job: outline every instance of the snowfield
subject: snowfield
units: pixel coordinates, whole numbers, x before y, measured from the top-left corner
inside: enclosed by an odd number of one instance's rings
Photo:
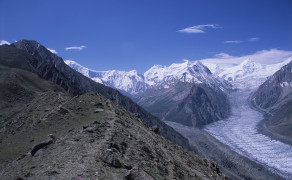
[[[257,131],[257,126],[259,122],[263,119],[263,115],[259,112],[251,108],[248,103],[248,98],[252,91],[250,90],[239,90],[236,92],[232,93],[230,97],[231,105],[232,109],[231,116],[225,120],[218,121],[207,126],[203,129],[223,143],[231,147],[231,149],[238,153],[264,165],[273,172],[280,175],[285,178],[290,179],[292,178],[292,146],[286,144],[272,139],[262,134]]]

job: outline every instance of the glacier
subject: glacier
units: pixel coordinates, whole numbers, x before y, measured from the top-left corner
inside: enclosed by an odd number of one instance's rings
[[[262,113],[252,108],[250,102],[250,98],[252,94],[266,79],[291,61],[292,57],[283,61],[272,64],[265,64],[249,59],[244,60],[240,63],[232,66],[226,66],[220,67],[220,65],[207,62],[205,62],[205,65],[211,68],[214,73],[232,83],[237,90],[229,95],[231,106],[231,115],[226,119],[212,123],[204,127],[204,130],[221,142],[229,146],[233,150],[241,155],[245,156],[254,161],[267,167],[270,171],[279,175],[286,179],[292,179],[292,146],[273,139],[259,132],[257,126],[264,118]]]
[[[257,127],[258,123],[263,119],[263,114],[251,108],[249,104],[249,96],[253,91],[249,89],[243,89],[232,93],[230,96],[231,106],[232,107],[231,111],[232,113],[230,117],[224,120],[218,121],[206,126],[204,129],[206,131],[220,141],[225,144],[229,146],[233,150],[238,153],[264,165],[270,169],[271,171],[280,175],[285,178],[292,179],[292,146],[278,141],[273,139],[258,132]]]

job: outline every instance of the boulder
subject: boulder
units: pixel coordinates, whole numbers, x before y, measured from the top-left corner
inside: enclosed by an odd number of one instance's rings
[[[95,113],[103,112],[105,110],[101,108],[97,108],[96,110],[95,108]]]
[[[142,169],[138,167],[135,167],[130,170],[128,172],[125,177],[126,179],[127,180],[154,180],[154,178],[150,175],[147,173]]]
[[[159,132],[159,127],[157,126],[152,126],[151,129],[154,133],[158,134]]]

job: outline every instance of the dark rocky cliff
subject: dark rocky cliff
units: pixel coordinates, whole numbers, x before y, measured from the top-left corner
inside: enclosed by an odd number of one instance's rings
[[[252,99],[256,107],[264,110],[270,114],[269,120],[266,124],[269,129],[273,132],[282,136],[292,139],[292,60],[290,63],[284,66],[278,71],[266,80],[257,90],[253,95]]]
[[[225,93],[220,90],[216,90],[203,84],[195,84],[184,82],[179,81],[171,87],[166,89],[164,88],[150,88],[140,95],[137,101],[140,105],[153,114],[166,121],[172,121],[180,123],[188,126],[201,127],[208,124],[227,117],[229,113],[229,102]]]
[[[290,63],[286,65],[266,80],[257,90],[254,94],[253,97],[256,104],[258,106],[264,109],[266,109],[270,108],[274,106],[281,101],[285,99],[285,95],[286,97],[290,92],[292,84],[290,84],[292,81],[292,62],[290,62]]]

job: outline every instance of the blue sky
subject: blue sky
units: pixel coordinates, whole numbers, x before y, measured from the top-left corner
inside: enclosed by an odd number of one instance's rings
[[[112,69],[125,70],[137,69],[141,74],[155,64],[169,65],[174,62],[179,62],[183,59],[199,59],[212,57],[220,53],[227,53],[233,56],[251,54],[261,50],[275,48],[283,50],[292,50],[292,0],[286,0],[153,0],[44,0],[0,0],[0,41],[5,40],[9,42],[24,39],[36,40],[47,47],[56,50],[58,55],[65,59],[74,60],[84,66],[97,70],[108,70]]]

